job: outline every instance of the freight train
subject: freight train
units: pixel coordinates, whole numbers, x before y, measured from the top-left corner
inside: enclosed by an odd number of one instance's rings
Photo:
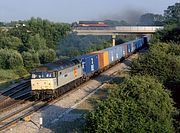
[[[98,51],[93,52],[85,55],[79,56],[69,59],[61,60],[43,65],[35,69],[32,73],[31,79],[32,95],[34,95],[37,99],[41,99],[54,98],[59,96],[81,84],[86,81],[93,76],[93,75],[98,74],[107,69],[121,60],[128,57],[129,56],[137,50],[141,48],[146,46],[148,42],[148,38],[149,37],[145,36],[144,37],[131,41],[118,45],[111,47]]]

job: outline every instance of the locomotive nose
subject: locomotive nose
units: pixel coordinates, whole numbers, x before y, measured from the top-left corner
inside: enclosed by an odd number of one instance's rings
[[[54,88],[53,79],[49,78],[51,79],[35,79],[31,80],[32,90],[42,90],[45,89],[43,90],[49,89],[53,89]]]

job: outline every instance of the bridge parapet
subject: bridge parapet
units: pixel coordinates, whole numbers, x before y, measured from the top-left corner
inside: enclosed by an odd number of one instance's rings
[[[74,29],[74,32],[77,32],[78,35],[110,35],[114,34],[118,35],[123,34],[151,34],[155,32],[160,29],[164,29],[163,28],[162,26],[117,26],[115,27],[80,27],[76,29]]]
[[[161,26],[116,26],[115,29],[116,30],[120,32],[152,32],[152,33],[157,31],[158,30],[164,28]]]

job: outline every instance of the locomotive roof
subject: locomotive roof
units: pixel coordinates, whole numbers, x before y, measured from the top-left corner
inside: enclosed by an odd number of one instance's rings
[[[46,71],[57,71],[62,70],[75,65],[80,63],[81,62],[77,59],[64,59],[62,60],[58,60],[54,62],[45,64],[35,69],[35,72]]]

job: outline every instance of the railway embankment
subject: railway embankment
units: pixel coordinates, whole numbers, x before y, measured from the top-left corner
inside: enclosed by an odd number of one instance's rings
[[[39,119],[42,118],[43,120],[43,128],[48,129],[52,130],[50,131],[61,130],[63,132],[71,129],[72,130],[79,127],[80,124],[82,128],[81,122],[83,125],[84,121],[84,114],[90,110],[92,110],[94,105],[96,105],[97,99],[105,98],[108,94],[108,92],[105,88],[105,87],[109,81],[116,77],[117,73],[119,73],[119,71],[123,71],[127,70],[127,65],[130,61],[133,58],[137,57],[137,53],[128,59],[123,62],[124,63],[119,63],[115,66],[109,69],[101,74],[97,77],[81,85],[74,91],[70,93],[65,94],[65,96],[59,100],[50,104],[44,108],[43,108],[37,112],[33,113],[30,117],[33,122],[20,122],[15,126],[7,130],[4,131],[7,132],[17,132],[19,133],[23,131],[22,129],[24,129],[31,133],[36,132],[40,130]],[[36,125],[32,123],[36,123],[38,125]],[[62,125],[63,122],[66,125]]]

